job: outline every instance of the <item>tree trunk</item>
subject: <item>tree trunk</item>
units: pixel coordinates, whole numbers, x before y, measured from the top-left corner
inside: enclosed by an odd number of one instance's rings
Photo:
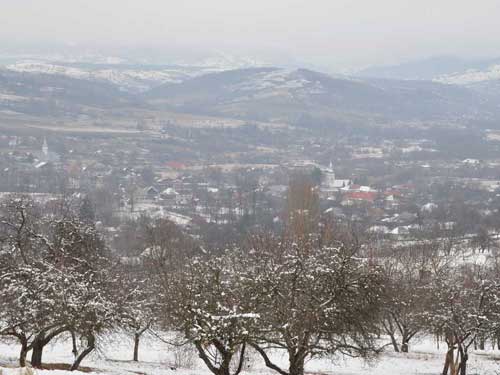
[[[389,315],[389,317],[383,320],[382,323],[384,329],[387,335],[390,337],[391,343],[395,352],[400,352],[399,344],[398,343],[395,336],[395,332],[394,325],[392,321],[392,319]]]
[[[78,355],[78,350],[76,340],[76,335],[74,331],[72,330],[69,332],[71,333],[72,343],[72,353],[75,359]]]
[[[449,348],[446,354],[444,367],[442,373],[442,375],[447,375],[450,367],[453,363],[453,354],[454,350],[453,348]]]
[[[135,333],[134,336],[134,348],[133,357],[133,361],[138,361],[138,355],[140,339],[140,335],[139,333]]]
[[[467,365],[468,355],[465,353],[462,358],[461,360],[460,367],[460,375],[466,375],[467,371]]]
[[[229,364],[225,364],[227,365],[222,365],[219,370],[219,375],[231,375],[230,373],[230,369]]]
[[[409,349],[408,341],[405,339],[403,339],[401,347],[401,352],[406,353],[408,353]]]
[[[290,363],[289,371],[289,375],[304,375],[304,361],[299,359],[295,359],[294,361]]]
[[[95,349],[95,336],[91,333],[86,336],[87,340],[87,346],[78,356],[75,360],[70,369],[70,371],[74,371],[77,370],[84,358],[89,354]]]
[[[199,356],[203,361],[211,372],[216,375],[225,375],[225,373],[223,367],[223,363],[225,359],[223,357],[221,364],[217,367],[212,361],[211,357],[209,357],[209,356],[205,350],[204,345],[202,345],[200,341],[195,341],[195,346],[198,352]],[[221,354],[220,352],[217,354]]]
[[[395,337],[393,333],[389,333],[389,335],[393,348],[395,352],[400,352],[400,350],[397,342]]]
[[[31,345],[32,347],[31,366],[37,368],[42,368],[42,360],[43,350],[46,345],[54,338],[58,335],[66,331],[68,328],[63,326],[53,330],[54,331],[46,330],[41,332],[36,336]]]
[[[239,355],[238,365],[236,369],[235,368],[232,374],[231,373],[231,363],[234,356],[238,351],[234,352],[231,350],[227,350],[222,346],[218,343],[213,344],[217,347],[217,355],[220,356],[220,360],[217,361],[214,357],[209,358],[203,348],[200,342],[195,342],[195,345],[198,351],[200,358],[204,361],[208,368],[213,374],[217,375],[239,375],[243,368],[244,359],[245,357],[246,343],[243,343],[239,351]]]
[[[21,368],[26,367],[26,359],[28,351],[28,347],[27,342],[23,341],[21,344],[21,349],[19,359],[19,365]]]
[[[44,345],[43,342],[39,341],[35,341],[33,344],[32,350],[31,361],[31,366],[35,368],[41,368],[42,364],[42,358]]]
[[[246,343],[244,342],[241,347],[239,355],[239,361],[238,366],[234,373],[234,375],[239,375],[243,369],[243,367],[245,360],[246,347]]]

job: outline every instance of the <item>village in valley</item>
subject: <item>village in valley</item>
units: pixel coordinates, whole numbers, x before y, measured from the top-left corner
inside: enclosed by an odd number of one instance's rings
[[[223,127],[175,126],[169,123],[156,129],[149,128],[134,136],[96,133],[82,134],[67,132],[40,132],[39,136],[8,133],[0,137],[0,189],[3,196],[10,194],[28,194],[50,206],[63,197],[89,200],[102,230],[110,236],[116,235],[127,222],[143,216],[154,219],[163,218],[171,220],[196,236],[209,235],[212,231],[226,233],[224,241],[231,241],[260,227],[278,227],[284,223],[289,183],[297,175],[308,175],[318,194],[321,214],[345,222],[354,223],[382,241],[404,241],[420,236],[425,232],[429,236],[442,236],[473,239],[481,235],[494,239],[500,224],[500,160],[490,157],[500,146],[497,140],[485,138],[481,151],[471,150],[472,158],[465,149],[455,156],[431,139],[386,139],[379,141],[377,137],[353,138],[335,134],[320,138],[295,128],[296,138],[280,137],[280,130],[250,125]],[[244,149],[236,152],[232,149],[241,146],[243,136],[248,141]]]

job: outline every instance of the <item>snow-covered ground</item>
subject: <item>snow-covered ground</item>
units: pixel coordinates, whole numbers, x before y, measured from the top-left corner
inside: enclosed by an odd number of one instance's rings
[[[175,350],[167,344],[151,337],[142,341],[140,351],[140,362],[136,363],[130,361],[132,354],[132,338],[124,335],[116,335],[101,344],[101,349],[83,362],[82,366],[91,368],[94,373],[104,375],[131,374],[158,375],[174,374],[181,375],[206,375],[211,374],[192,351],[188,354],[179,355],[179,349]],[[439,351],[431,340],[422,340],[412,345],[410,354],[393,353],[390,348],[377,359],[367,363],[363,360],[344,357],[340,357],[333,359],[318,359],[307,362],[306,372],[315,375],[425,375],[439,374],[443,365],[444,351],[442,346]],[[479,351],[472,354],[469,361],[468,375],[498,375],[500,371],[500,351]],[[44,354],[44,363],[71,363],[72,357],[69,342],[60,340],[47,348]],[[17,369],[11,368],[15,364],[19,349],[17,345],[0,343],[0,367],[3,371],[3,375],[18,375]],[[266,374],[276,374],[264,366],[258,355],[252,353],[244,373],[249,375]],[[71,373],[59,370],[44,370],[35,372],[39,375],[66,375]],[[285,367],[286,358],[277,353],[273,358]],[[179,361],[180,357],[185,362],[194,362],[190,365],[173,369]],[[73,372],[74,375],[80,375],[84,372]]]

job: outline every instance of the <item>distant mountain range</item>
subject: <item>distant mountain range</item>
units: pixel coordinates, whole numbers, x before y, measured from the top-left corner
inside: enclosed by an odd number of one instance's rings
[[[255,68],[209,74],[187,80],[181,83],[160,85],[146,93],[146,99],[154,105],[186,111],[225,115],[235,117],[287,121],[303,114],[335,118],[352,116],[387,119],[454,119],[481,115],[488,117],[498,112],[497,103],[476,91],[458,86],[428,81],[393,80],[381,79],[341,79],[305,69],[289,70],[274,68]]]
[[[76,78],[57,74],[29,73],[0,69],[0,111],[5,111],[22,114],[57,117],[63,115],[76,115],[82,112],[82,109],[91,107],[109,110],[126,105],[134,105],[138,103],[135,97],[121,90],[115,85],[110,83]]]
[[[35,62],[32,62],[21,62],[7,65],[4,69],[14,72],[53,75],[66,76],[71,78],[108,83],[118,86],[125,91],[135,93],[147,91],[153,87],[166,83],[173,83],[180,82],[199,75],[222,70],[214,67],[167,66],[155,65],[117,64],[62,63]]]
[[[375,77],[396,80],[426,80],[446,84],[462,86],[473,90],[493,100],[498,100],[500,97],[500,58],[494,59],[468,60],[452,57],[436,57],[422,60],[404,63],[392,66],[373,67],[361,71],[355,74],[363,79]]]
[[[263,62],[253,58],[237,56],[217,52],[192,56],[187,55],[182,58],[171,56],[160,59],[163,63],[157,63],[157,59],[153,57],[146,59],[132,56],[124,57],[102,55],[96,52],[90,53],[73,51],[73,53],[68,52],[56,54],[0,54],[0,68],[16,72],[61,75],[73,78],[111,83],[118,86],[125,91],[133,93],[143,92],[164,83],[174,83],[183,81],[190,78],[209,73],[227,70],[265,66]]]
[[[86,105],[106,110],[124,107],[174,111],[251,120],[294,123],[313,123],[319,119],[325,122],[338,121],[349,124],[353,121],[365,124],[395,121],[421,121],[434,120],[455,122],[470,119],[500,119],[500,87],[482,81],[464,85],[449,84],[445,81],[375,78],[366,77],[354,78],[340,78],[306,69],[288,69],[265,67],[225,70],[203,67],[164,66],[133,64],[56,64],[27,62],[12,64],[0,70],[0,109],[26,113],[66,113],[77,112]]]
[[[456,77],[469,74],[475,72],[486,72],[500,64],[500,58],[496,59],[468,60],[455,57],[445,56],[440,57],[434,57],[426,59],[407,62],[395,65],[385,66],[378,66],[372,67],[359,71],[356,75],[360,77],[369,78],[379,78],[403,80],[436,80],[441,78],[444,81],[448,77]],[[450,78],[449,83],[463,83],[458,81],[452,82]]]

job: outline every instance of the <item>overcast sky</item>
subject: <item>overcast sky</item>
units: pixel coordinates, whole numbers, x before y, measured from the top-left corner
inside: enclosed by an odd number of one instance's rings
[[[171,48],[213,50],[263,56],[292,56],[301,61],[345,67],[395,62],[434,55],[458,55],[462,57],[500,56],[500,0],[242,0],[0,0],[0,43],[17,46],[32,44],[65,43],[74,45],[105,46],[153,47],[167,51]]]

